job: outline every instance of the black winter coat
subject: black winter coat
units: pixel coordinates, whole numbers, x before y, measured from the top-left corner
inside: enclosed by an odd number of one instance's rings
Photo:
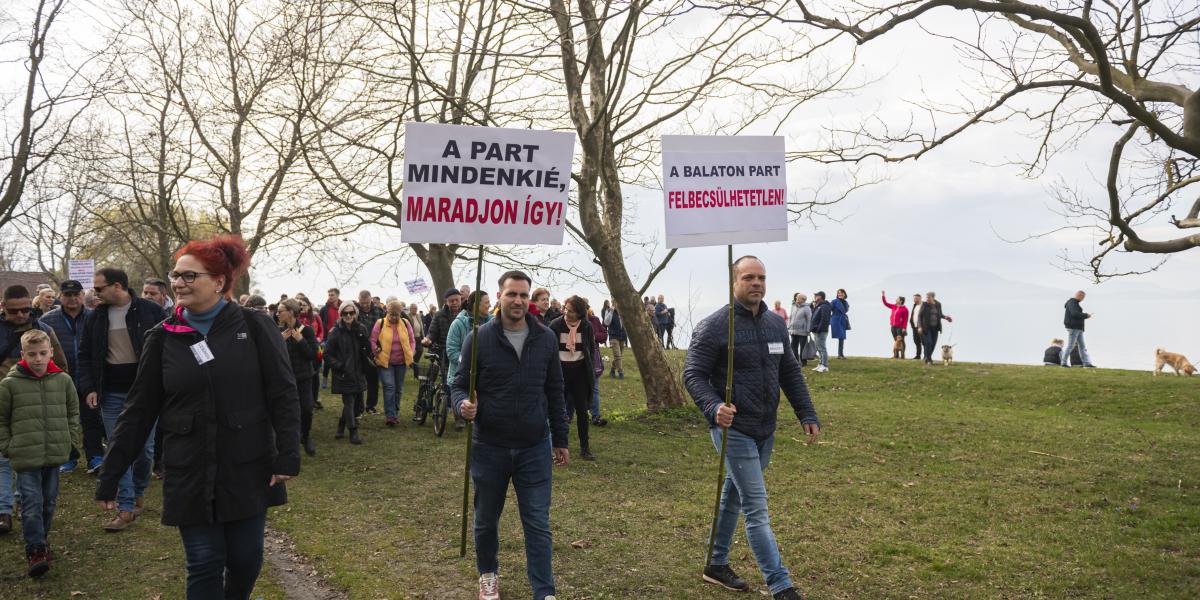
[[[298,384],[302,382],[310,381],[314,374],[313,363],[316,359],[318,346],[315,333],[311,327],[301,325],[297,322],[297,328],[301,330],[302,340],[298,341],[288,338],[285,343],[292,370]]]
[[[367,384],[363,369],[367,367],[374,368],[370,363],[369,335],[360,323],[356,321],[349,328],[340,320],[326,338],[325,360],[333,372],[333,377],[330,389],[333,394],[352,394],[364,392],[367,388]]]
[[[770,438],[776,430],[780,389],[785,393],[796,415],[802,423],[819,423],[797,359],[790,349],[790,338],[785,321],[761,302],[757,315],[737,302],[734,309],[734,357],[733,402],[738,409],[731,428],[760,441]],[[729,310],[725,307],[705,318],[695,329],[686,354],[683,377],[684,385],[713,428],[717,409],[724,403],[727,377]]]
[[[580,322],[579,331],[581,333],[585,370],[589,397],[594,392],[595,384],[595,352],[599,349],[592,323],[589,319],[585,319]],[[569,330],[564,317],[560,316],[552,321],[548,326],[553,333],[556,352],[562,351],[562,338]]]
[[[148,332],[141,356],[137,375],[115,429],[99,477],[96,500],[114,500],[121,476],[139,455],[157,419],[163,434],[163,525],[176,526],[221,523],[249,518],[287,501],[284,484],[269,485],[272,474],[298,475],[300,412],[296,385],[281,336],[270,316],[246,310],[230,302],[219,312],[207,337],[192,329],[178,314]],[[205,341],[214,358],[201,366],[190,347]]]
[[[473,430],[473,438],[488,444],[508,448],[527,448],[543,442],[550,432],[554,448],[567,448],[568,438],[562,373],[557,338],[535,315],[527,314],[526,321],[529,331],[520,358],[503,332],[501,318],[493,319],[478,328],[477,372],[476,391],[479,402]],[[468,398],[471,373],[470,361],[462,362],[451,385],[451,393],[456,415],[462,402]],[[477,336],[468,334],[461,351],[461,356],[470,356]]]
[[[944,315],[940,302],[936,300],[932,302],[927,301],[922,303],[919,317],[918,326],[923,329],[935,329],[940,333],[942,330],[942,322]]]
[[[1069,329],[1085,330],[1085,320],[1090,316],[1082,310],[1079,299],[1071,298],[1065,304],[1064,326]]]
[[[79,368],[72,368],[72,374],[77,377],[80,398],[86,398],[89,393],[96,392],[99,396],[104,393],[104,375],[108,350],[108,332],[109,328],[108,305],[102,304],[94,310],[85,323],[83,334],[79,347]],[[126,314],[126,323],[135,353],[140,359],[145,338],[148,332],[163,321],[167,316],[163,308],[153,301],[141,298],[133,297],[131,306]]]
[[[425,334],[439,350],[439,356],[443,361],[444,365],[447,356],[446,351],[446,342],[449,330],[457,314],[452,314],[448,306],[444,304],[439,311],[434,314],[429,326],[426,330]]]

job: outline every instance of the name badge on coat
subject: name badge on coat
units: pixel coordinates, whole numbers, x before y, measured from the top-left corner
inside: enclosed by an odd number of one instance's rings
[[[203,365],[215,359],[215,358],[207,344],[206,341],[203,340],[189,347],[192,352],[199,365]]]
[[[781,342],[768,342],[768,348],[769,354],[774,355],[784,354],[784,344]]]

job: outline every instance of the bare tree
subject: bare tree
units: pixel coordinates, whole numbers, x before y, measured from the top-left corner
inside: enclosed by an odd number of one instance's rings
[[[1196,90],[1200,67],[1195,54],[1200,41],[1200,6],[1193,2],[1093,2],[1089,0],[1066,0],[1045,6],[1013,0],[933,0],[871,4],[855,1],[831,2],[819,10],[804,0],[793,0],[797,10],[790,15],[766,14],[767,2],[719,3],[728,14],[802,23],[863,44],[907,27],[921,27],[925,32],[952,40],[964,59],[981,75],[975,86],[987,99],[957,105],[928,101],[918,104],[929,125],[894,131],[878,120],[868,120],[862,128],[835,131],[832,155],[813,155],[819,160],[859,162],[869,160],[896,162],[917,159],[974,128],[988,124],[1033,122],[1038,142],[1023,163],[1026,174],[1040,174],[1059,149],[1072,145],[1091,130],[1114,139],[1101,196],[1060,183],[1055,190],[1066,224],[1058,228],[1097,231],[1097,244],[1082,261],[1064,254],[1067,266],[1097,279],[1140,272],[1146,269],[1105,269],[1105,260],[1115,251],[1164,256],[1200,247],[1200,164],[1200,90]],[[966,32],[941,33],[926,15],[947,8],[975,14],[976,25]]]
[[[189,215],[213,215],[217,230],[243,236],[252,255],[262,248],[288,245],[302,254],[314,241],[351,231],[317,205],[300,163],[304,146],[315,133],[306,129],[305,113],[331,89],[344,72],[327,53],[341,51],[341,17],[328,11],[331,3],[318,0],[277,0],[263,3],[246,0],[167,1],[153,3],[127,2],[124,6],[129,22],[118,29],[128,47],[153,70],[138,88],[128,90],[135,100],[146,100],[142,123],[148,126],[149,147],[130,147],[123,154],[149,163],[130,162],[129,169],[148,175],[126,186],[122,193],[140,200],[142,223],[164,218],[160,239],[167,240],[187,233],[186,224],[171,220]],[[248,279],[239,282],[239,292],[248,288]]]
[[[737,134],[755,125],[776,129],[801,103],[834,90],[846,68],[820,67],[806,61],[814,47],[801,37],[773,28],[769,19],[747,19],[740,16],[697,11],[695,2],[635,0],[623,3],[551,0],[549,4],[561,50],[561,71],[555,75],[564,85],[571,120],[580,140],[582,159],[575,176],[579,222],[568,225],[595,253],[612,296],[626,312],[624,319],[643,379],[649,411],[684,404],[684,394],[654,336],[653,326],[644,311],[634,310],[649,283],[636,287],[627,268],[623,243],[627,219],[623,184],[653,181],[657,137],[663,133],[695,133]],[[674,253],[669,252],[649,276],[659,273]]]
[[[37,0],[27,14],[18,3],[11,6],[14,13],[0,12],[0,37],[0,47],[17,47],[22,49],[20,55],[12,60],[24,66],[25,75],[13,100],[16,105],[15,123],[6,123],[6,148],[0,152],[0,228],[8,223],[17,211],[29,180],[38,171],[57,158],[83,112],[95,96],[96,87],[86,77],[86,72],[93,65],[89,58],[68,60],[62,44],[54,41],[59,29],[55,27],[63,12],[67,0]],[[49,78],[46,73],[49,67],[59,67]],[[47,55],[48,50],[62,54]]]
[[[344,57],[357,76],[349,80],[355,88],[352,95],[331,95],[320,104],[313,104],[311,116],[321,134],[303,155],[329,202],[356,215],[360,222],[399,229],[401,224],[404,123],[410,121],[470,125],[526,127],[536,123],[553,122],[558,113],[541,100],[547,92],[544,80],[536,78],[547,44],[536,20],[541,14],[501,0],[424,0],[401,4],[382,0],[355,0],[342,3],[346,12],[353,14],[363,42],[354,54]],[[475,258],[475,247],[456,244],[414,243],[406,245],[430,272],[436,291],[453,287],[455,261]],[[489,247],[489,263],[504,265],[525,264],[547,270],[545,263],[531,258],[531,252],[507,247]]]

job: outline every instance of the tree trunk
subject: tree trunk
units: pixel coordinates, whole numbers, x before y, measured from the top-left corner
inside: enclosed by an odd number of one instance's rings
[[[451,246],[444,244],[431,244],[423,246],[416,244],[411,245],[414,251],[430,273],[432,280],[432,286],[436,304],[441,307],[442,301],[442,294],[451,287],[456,287],[453,274],[454,250]]]
[[[619,247],[607,244],[591,246],[598,258],[609,290],[615,300],[641,375],[647,402],[647,410],[652,413],[667,408],[682,406],[686,402],[678,374],[673,371],[657,339],[653,325],[643,308],[642,302],[628,274]]]

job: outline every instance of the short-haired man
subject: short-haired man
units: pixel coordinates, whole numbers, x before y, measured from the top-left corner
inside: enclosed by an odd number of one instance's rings
[[[1061,354],[1062,358],[1061,367],[1070,367],[1070,358],[1074,349],[1078,349],[1078,353],[1085,368],[1095,368],[1086,349],[1084,338],[1085,323],[1092,315],[1083,311],[1080,303],[1086,298],[1086,293],[1080,290],[1064,304],[1065,311],[1064,322],[1068,334],[1065,347]]]
[[[448,288],[443,295],[444,304],[432,317],[429,326],[425,331],[425,336],[422,340],[422,345],[435,347],[440,361],[444,378],[447,371],[447,339],[450,327],[462,307],[463,296],[457,288]],[[456,415],[455,429],[459,430],[465,427],[465,421]],[[448,389],[451,382],[445,379],[442,383]],[[413,421],[420,420],[414,414]]]
[[[82,284],[75,280],[65,280],[60,285],[60,306],[44,315],[39,321],[52,328],[63,347],[68,363],[63,366],[78,389],[79,366],[78,362],[80,345],[86,322],[93,311],[84,306]],[[79,397],[80,410],[79,414],[83,433],[83,449],[87,456],[86,463],[88,472],[93,473],[99,468],[103,454],[102,441],[104,437],[103,423],[97,410],[87,408],[83,397]],[[73,447],[69,460],[62,467],[62,473],[72,472],[76,467],[80,455]]]
[[[656,333],[661,345],[665,348],[667,347],[667,339],[666,341],[667,328],[670,321],[670,315],[669,310],[666,304],[664,295],[661,294],[657,296],[657,301],[654,305],[654,322]]]
[[[163,308],[165,312],[170,313],[173,308],[174,304],[168,292],[168,285],[164,280],[152,277],[144,280],[142,288],[142,297],[156,303]]]
[[[367,332],[371,332],[376,322],[386,317],[386,311],[381,307],[377,298],[373,297],[369,290],[361,290],[355,303],[358,310],[358,322],[363,325]],[[367,386],[365,404],[365,412],[372,415],[377,415],[380,391],[379,371],[373,363],[364,361],[363,370]]]
[[[911,327],[915,350],[914,360],[921,360],[923,357],[923,340],[918,330],[919,316],[922,304],[922,295],[916,292],[913,296],[912,307],[910,311],[909,322]]]
[[[327,292],[327,301],[323,307],[318,311],[318,315],[321,320],[327,335],[337,323],[340,316],[340,308],[341,304],[340,295],[340,290],[337,288],[330,288]],[[329,362],[322,359],[321,373],[322,377],[321,386],[322,389],[328,388],[328,381],[331,367]]]
[[[786,395],[812,444],[820,432],[820,424],[808,392],[798,360],[790,350],[787,324],[762,301],[766,291],[765,265],[754,256],[741,257],[735,264],[733,333],[741,348],[734,351],[732,405],[724,404],[727,373],[729,322],[728,305],[701,321],[691,339],[682,376],[689,393],[710,423],[710,437],[719,450],[723,429],[727,429],[726,476],[715,533],[711,563],[704,568],[703,580],[732,590],[748,591],[751,585],[737,576],[729,566],[729,551],[740,513],[745,514],[747,540],[772,595],[778,600],[800,600],[787,569],[783,564],[769,519],[763,470],[768,466],[773,449],[780,388]]]
[[[498,526],[510,481],[515,489],[524,533],[528,577],[535,600],[554,599],[555,586],[552,568],[552,539],[549,521],[552,481],[551,462],[564,467],[568,462],[566,418],[558,339],[528,311],[532,281],[521,271],[508,271],[499,280],[500,317],[480,326],[477,335],[469,335],[461,350],[462,361],[451,388],[456,415],[475,422],[470,470],[475,487],[474,510],[474,534],[479,585],[479,600],[499,600],[498,571]],[[476,342],[479,346],[473,374],[470,356]],[[474,397],[469,397],[470,382],[473,375],[478,383]]]
[[[31,316],[34,309],[29,290],[22,285],[12,285],[5,289],[3,295],[3,320],[0,320],[0,377],[6,375],[21,359],[21,347],[20,340],[23,334],[35,328],[46,332],[51,341],[52,353],[52,360],[59,365],[67,364],[63,350],[56,335],[51,327],[38,321]],[[13,485],[14,476],[10,461],[0,453],[0,534],[11,532],[14,501]]]
[[[155,302],[135,296],[130,292],[128,275],[120,269],[105,268],[96,272],[93,279],[93,288],[102,303],[87,320],[81,342],[78,375],[80,393],[89,409],[100,407],[107,438],[111,438],[136,373],[146,333],[165,319],[165,310]],[[121,476],[118,495],[119,513],[103,527],[108,531],[120,531],[132,524],[143,508],[142,497],[150,479],[154,450],[154,435],[152,431],[137,462]]]

